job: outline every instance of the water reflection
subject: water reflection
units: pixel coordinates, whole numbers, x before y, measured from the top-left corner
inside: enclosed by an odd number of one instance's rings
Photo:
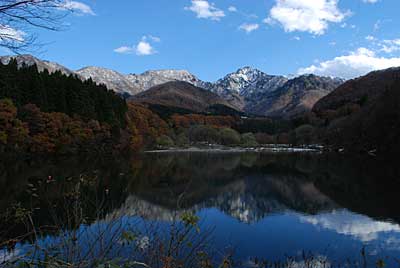
[[[147,222],[160,222],[166,224],[188,211],[194,211],[202,218],[204,226],[215,227],[215,247],[224,248],[228,244],[237,246],[240,258],[246,259],[251,256],[264,256],[270,258],[280,258],[286,254],[297,255],[303,250],[309,250],[321,255],[336,259],[344,259],[358,255],[363,246],[368,245],[369,254],[399,256],[400,249],[400,208],[397,204],[397,188],[400,184],[398,168],[373,159],[357,159],[333,155],[327,155],[227,153],[223,154],[208,153],[172,154],[147,154],[128,159],[70,160],[44,165],[17,162],[18,168],[6,164],[1,168],[0,185],[0,207],[3,211],[17,203],[24,207],[33,208],[33,221],[40,225],[50,225],[56,219],[65,228],[74,228],[73,224],[66,222],[65,213],[74,202],[73,194],[79,181],[79,192],[85,197],[80,208],[87,224],[79,228],[89,229],[117,218],[130,222],[143,219]],[[24,227],[6,228],[9,222],[5,222],[1,227],[3,239],[24,231]],[[55,180],[48,184],[49,175]]]
[[[325,213],[313,216],[302,216],[301,219],[302,222],[309,223],[317,227],[333,231],[337,233],[354,237],[354,238],[363,242],[369,242],[378,239],[380,233],[391,232],[400,232],[400,225],[388,222],[379,221],[375,221],[368,217],[361,215],[356,214],[352,214],[346,211],[341,210],[339,211],[334,211],[330,213]]]

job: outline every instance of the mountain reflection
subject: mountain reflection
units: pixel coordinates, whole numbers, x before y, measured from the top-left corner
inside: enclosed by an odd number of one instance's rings
[[[244,154],[218,154],[214,153],[180,154],[152,154],[144,156],[141,163],[136,169],[134,182],[130,186],[129,195],[123,204],[112,212],[113,215],[135,215],[154,220],[172,220],[176,214],[188,210],[199,211],[206,208],[216,208],[228,215],[246,223],[254,223],[270,215],[293,211],[303,214],[312,215],[329,212],[341,208],[363,208],[357,213],[365,213],[372,217],[397,219],[396,214],[399,210],[394,202],[388,202],[397,196],[393,190],[389,190],[391,184],[397,182],[391,177],[381,178],[376,176],[375,172],[365,173],[365,169],[357,165],[357,160],[351,161],[346,160],[345,164],[335,157],[324,157],[316,155],[289,155],[282,154],[274,155],[250,153]],[[354,198],[355,193],[359,196],[369,195],[370,199],[363,199],[363,204],[359,204],[360,200]],[[376,209],[382,202],[386,204],[382,214]]]
[[[124,223],[145,228],[153,224],[166,228],[186,211],[195,212],[200,216],[202,227],[214,229],[213,238],[215,248],[224,248],[229,244],[238,246],[238,258],[246,260],[251,256],[264,256],[271,259],[280,259],[284,256],[296,256],[304,249],[339,261],[359,255],[360,249],[367,245],[370,254],[393,256],[400,254],[400,208],[398,204],[399,167],[370,158],[353,158],[337,155],[303,154],[217,153],[162,153],[137,155],[130,158],[76,159],[35,163],[26,161],[4,162],[0,164],[0,211],[6,212],[15,206],[31,210],[32,219],[38,227],[57,226],[52,229],[41,228],[43,237],[39,239],[42,244],[59,239],[60,230],[76,230],[90,234],[114,224]],[[27,233],[26,226],[9,220],[0,213],[0,242]],[[68,217],[77,206],[83,221],[75,222]],[[29,251],[29,243],[18,245],[15,252],[22,250]],[[106,237],[118,237],[119,233],[107,233]],[[82,238],[80,242],[82,246],[87,242]],[[7,259],[10,255],[1,256],[0,249],[0,257]]]
[[[289,212],[294,212],[305,215],[327,215],[341,208],[379,220],[400,221],[400,208],[397,204],[397,185],[399,185],[399,168],[373,159],[358,159],[334,155],[301,154],[217,153],[162,153],[160,154],[145,154],[126,159],[117,159],[113,158],[93,160],[70,159],[58,162],[40,163],[22,162],[4,163],[0,168],[0,209],[4,211],[16,204],[30,208],[35,208],[33,215],[35,222],[41,225],[51,225],[55,215],[50,216],[49,210],[56,210],[57,220],[63,222],[63,213],[69,208],[71,192],[76,188],[76,184],[69,181],[85,179],[86,183],[80,186],[80,192],[85,199],[81,209],[87,222],[118,216],[138,216],[151,220],[172,221],[175,216],[188,210],[195,212],[210,208],[215,208],[227,215],[245,223],[256,223],[270,215],[277,215]],[[329,228],[330,224],[321,224],[321,216],[308,221]],[[40,187],[50,174],[54,179],[54,183]],[[40,188],[40,192],[33,196],[31,189]]]
[[[141,190],[135,194],[131,194],[126,200],[120,209],[117,209],[112,213],[113,217],[127,215],[143,217],[147,219],[156,220],[172,221],[177,213],[181,213],[189,209],[196,211],[208,208],[216,208],[226,214],[246,223],[254,223],[264,218],[270,214],[276,214],[291,210],[309,214],[314,214],[324,211],[330,211],[338,206],[331,199],[319,191],[312,182],[304,178],[287,174],[264,175],[255,173],[251,175],[243,176],[238,171],[238,178],[232,177],[232,181],[222,185],[209,184],[197,187],[185,187],[181,184],[175,185],[165,184],[163,188],[159,188],[157,194],[166,195],[165,198],[157,198],[157,201],[152,201],[151,196],[155,193]],[[218,173],[210,177],[209,183],[214,177],[217,181],[219,176],[224,176],[224,174]],[[171,198],[175,199],[177,206],[171,206]],[[193,182],[189,177],[188,186]],[[166,192],[175,193],[169,196]],[[192,196],[196,200],[189,200]],[[178,194],[179,189],[183,191]]]

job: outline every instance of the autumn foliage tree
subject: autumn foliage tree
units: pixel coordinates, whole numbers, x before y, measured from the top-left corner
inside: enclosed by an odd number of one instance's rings
[[[28,136],[29,132],[27,125],[20,121],[17,117],[17,109],[13,103],[10,99],[2,99],[0,102],[0,144],[4,146],[11,147],[9,146],[16,147],[22,147],[27,136]]]
[[[180,115],[176,114],[171,116],[171,123],[173,127],[178,129],[181,128],[189,128],[190,126],[199,125],[206,125],[223,128],[224,127],[231,127],[234,125],[235,121],[234,117],[230,116],[207,115],[198,114],[194,114]]]
[[[167,135],[170,130],[168,124],[157,115],[143,105],[135,103],[128,103],[127,122],[127,127],[130,133],[130,147],[134,150],[138,150],[149,144],[155,144],[156,140],[163,135]]]

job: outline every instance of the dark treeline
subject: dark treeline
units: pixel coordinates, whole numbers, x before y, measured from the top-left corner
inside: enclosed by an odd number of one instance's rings
[[[82,81],[73,75],[67,76],[58,71],[50,73],[46,70],[39,72],[36,65],[18,67],[17,61],[13,58],[7,66],[0,63],[0,98],[10,98],[18,109],[27,104],[35,104],[43,112],[58,112],[66,114],[72,117],[78,116],[87,121],[91,119],[101,122],[105,122],[112,126],[125,127],[125,114],[127,110],[127,106],[124,100],[118,96],[112,91],[107,90],[106,86],[96,85],[92,80]]]
[[[396,155],[400,150],[400,140],[398,136],[400,132],[400,79],[396,78],[391,86],[384,88],[379,96],[374,99],[365,95],[361,99],[357,104],[351,103],[347,103],[335,110],[329,110],[321,112],[317,115],[326,122],[323,134],[325,143],[331,145],[336,148],[344,148],[349,151],[358,152],[363,152],[368,151],[374,154],[391,154]]]
[[[82,81],[77,77],[72,75],[67,76],[59,71],[50,74],[47,69],[39,73],[37,65],[27,66],[18,66],[16,60],[11,60],[8,65],[0,64],[0,153],[53,153],[72,154],[91,151],[106,151],[129,148],[130,144],[131,128],[129,128],[127,113],[128,107],[126,101],[104,86],[95,84],[92,80]]]

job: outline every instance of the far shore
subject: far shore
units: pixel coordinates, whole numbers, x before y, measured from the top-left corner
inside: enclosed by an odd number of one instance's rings
[[[199,147],[195,146],[184,148],[163,148],[152,150],[148,150],[143,153],[165,153],[178,152],[176,153],[185,152],[196,152],[219,153],[229,153],[252,152],[262,152],[285,153],[285,152],[292,153],[302,152],[313,153],[320,153],[324,150],[323,146],[317,145],[292,146],[291,145],[281,144],[278,145],[272,144],[256,147],[238,147],[218,146],[212,145],[204,147]]]

